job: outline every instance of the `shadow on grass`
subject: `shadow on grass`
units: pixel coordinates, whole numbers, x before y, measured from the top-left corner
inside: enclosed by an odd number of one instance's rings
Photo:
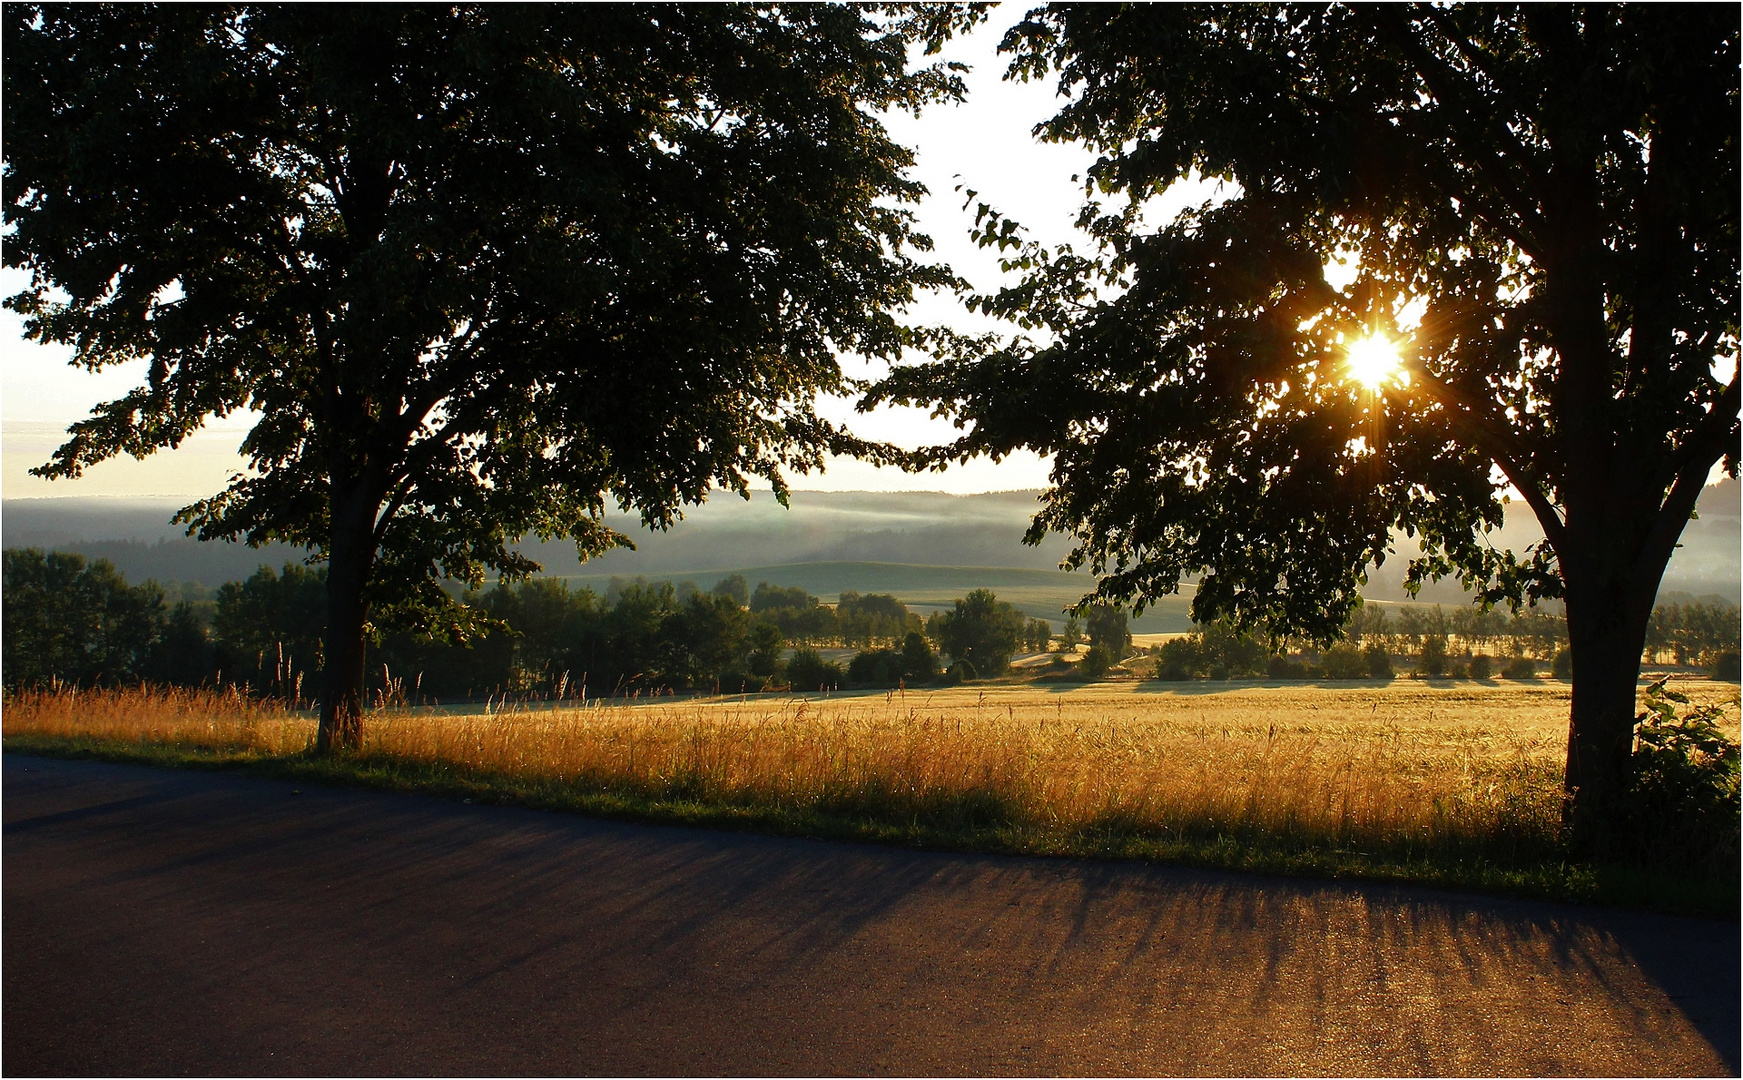
[[[702,780],[651,785],[584,777],[565,780],[488,773],[437,762],[416,762],[379,755],[317,756],[309,752],[274,757],[254,751],[212,751],[157,744],[12,735],[4,740],[4,751],[183,768],[243,771],[273,778],[580,813],[623,820],[951,851],[1159,863],[1330,879],[1362,879],[1731,918],[1738,916],[1739,882],[1734,875],[1706,879],[1568,861],[1563,852],[1535,841],[1485,837],[1445,838],[1432,845],[1404,841],[1362,852],[1342,845],[1336,838],[1205,824],[1174,827],[1128,821],[1114,814],[1079,826],[1039,822],[1002,792],[985,788],[921,794],[866,788],[797,804],[746,791],[721,792]]]

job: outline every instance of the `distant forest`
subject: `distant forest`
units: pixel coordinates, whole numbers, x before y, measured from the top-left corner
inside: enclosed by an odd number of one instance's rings
[[[1070,666],[1059,655],[1044,675],[1099,678],[1134,654],[1126,613],[1102,605],[1066,622],[1062,633],[980,587],[923,618],[894,595],[841,590],[832,606],[805,589],[727,574],[704,589],[693,582],[616,578],[601,592],[548,578],[460,594],[452,626],[433,633],[379,633],[369,665],[371,690],[382,703],[470,700],[498,696],[556,699],[686,692],[753,692],[784,687],[800,691],[954,682],[1004,674],[1015,656],[1090,646],[1082,660]],[[290,562],[211,589],[197,583],[132,585],[110,562],[29,548],[4,552],[3,663],[5,686],[166,684],[235,686],[253,693],[307,702],[320,694],[326,599],[325,571]],[[1541,660],[1559,675],[1567,657],[1565,619],[1548,612],[1505,613],[1422,605],[1391,609],[1372,603],[1356,611],[1342,642],[1322,652],[1302,642],[1268,643],[1212,625],[1156,648],[1146,673],[1166,679],[1391,677],[1395,657],[1425,675],[1488,678],[1493,662],[1512,677],[1533,677]],[[1726,601],[1678,596],[1655,611],[1645,658],[1710,668],[1736,679],[1739,607]],[[859,650],[844,664],[818,649]]]

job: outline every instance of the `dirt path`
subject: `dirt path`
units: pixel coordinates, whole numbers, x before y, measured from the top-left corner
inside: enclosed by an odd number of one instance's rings
[[[238,777],[4,756],[4,1070],[6,1074],[714,1074],[1105,1074],[1736,1074],[1739,1042],[1739,924],[1592,910],[1464,895],[1107,864],[960,856],[621,824],[511,809],[291,785]]]

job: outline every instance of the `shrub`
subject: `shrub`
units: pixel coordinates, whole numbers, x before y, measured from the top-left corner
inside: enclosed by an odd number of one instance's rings
[[[1725,708],[1718,704],[1691,708],[1679,716],[1677,705],[1689,705],[1688,697],[1667,687],[1662,679],[1646,691],[1645,711],[1638,715],[1629,786],[1621,803],[1614,840],[1620,847],[1618,854],[1636,861],[1736,875],[1739,841],[1739,748],[1717,726]]]
[[[786,669],[788,681],[793,690],[801,692],[839,689],[843,680],[843,675],[840,665],[826,660],[813,648],[798,648],[787,661]]]
[[[1559,680],[1571,681],[1572,673],[1572,655],[1570,649],[1562,648],[1554,658],[1552,668],[1553,677]]]
[[[721,675],[718,681],[718,692],[722,694],[739,694],[758,693],[765,689],[767,682],[766,677],[742,671],[732,670]]]
[[[1274,679],[1303,679],[1308,677],[1307,669],[1304,664],[1291,660],[1286,656],[1280,654],[1271,656],[1267,662],[1267,676]]]
[[[1472,656],[1469,662],[1469,677],[1478,680],[1485,680],[1491,678],[1493,671],[1493,662],[1491,657],[1486,654],[1477,654]]]
[[[903,672],[903,655],[890,648],[860,651],[849,663],[846,673],[847,680],[851,685],[866,686],[893,686],[902,680]]]
[[[1119,661],[1113,647],[1105,644],[1095,644],[1086,651],[1085,657],[1075,667],[1081,678],[1093,680],[1104,678],[1112,666]]]
[[[1740,664],[1740,653],[1736,650],[1729,650],[1718,653],[1713,669],[1713,678],[1733,682],[1743,681],[1743,664]]]
[[[1391,679],[1394,675],[1390,656],[1382,643],[1375,641],[1369,643],[1363,650],[1363,656],[1370,676],[1379,679]]]
[[[1165,642],[1156,652],[1157,659],[1156,678],[1160,680],[1173,681],[1187,680],[1196,677],[1203,662],[1202,646],[1198,635],[1190,635]]]
[[[1321,658],[1321,666],[1327,678],[1334,679],[1354,679],[1363,678],[1368,675],[1368,664],[1362,653],[1353,644],[1346,642],[1339,642],[1326,651]]]
[[[957,684],[974,680],[979,677],[977,672],[972,662],[966,659],[961,659],[954,662],[945,673],[945,682],[952,684]]]
[[[1507,665],[1503,673],[1506,678],[1517,680],[1527,680],[1537,678],[1537,664],[1531,657],[1520,656],[1512,659]]]

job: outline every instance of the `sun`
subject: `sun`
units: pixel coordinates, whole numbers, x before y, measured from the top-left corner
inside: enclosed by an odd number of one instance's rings
[[[1378,391],[1388,382],[1405,383],[1407,378],[1397,343],[1384,335],[1377,333],[1358,339],[1346,348],[1346,370],[1349,378],[1371,391]]]

